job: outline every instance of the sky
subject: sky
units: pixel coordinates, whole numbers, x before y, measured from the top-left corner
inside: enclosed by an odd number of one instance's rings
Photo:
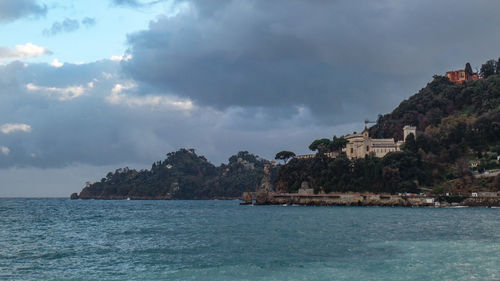
[[[443,75],[447,70],[462,69],[467,61],[476,69],[487,60],[500,57],[500,2],[496,0],[465,1],[461,0],[420,1],[400,0],[317,0],[210,0],[0,0],[0,197],[66,197],[81,190],[87,181],[96,181],[119,167],[144,169],[170,152],[185,147],[194,149],[217,165],[243,149],[270,160],[280,150],[291,150],[298,154],[309,153],[307,147],[314,139],[344,135],[363,129],[365,119],[376,119],[378,115],[388,113],[401,102],[425,86],[435,74]]]

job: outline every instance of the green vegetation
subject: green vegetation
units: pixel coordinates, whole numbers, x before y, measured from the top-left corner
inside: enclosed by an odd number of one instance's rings
[[[379,138],[393,138],[398,141],[403,139],[403,126],[408,125],[417,126],[417,137],[409,135],[402,151],[389,153],[383,159],[370,156],[352,161],[343,156],[333,159],[319,155],[315,158],[307,159],[294,159],[280,169],[276,182],[279,191],[296,192],[304,181],[308,182],[316,192],[345,191],[394,192],[417,192],[422,188],[431,188],[440,193],[452,190],[458,192],[473,188],[492,190],[498,190],[496,183],[500,181],[491,179],[479,181],[472,178],[471,162],[476,161],[480,164],[474,169],[480,172],[489,169],[500,168],[497,158],[500,153],[500,76],[499,67],[496,61],[490,60],[481,66],[481,74],[485,79],[458,84],[450,82],[446,77],[436,75],[430,83],[416,94],[404,101],[391,113],[379,117],[377,123],[369,129],[370,135]],[[319,151],[331,149],[334,140],[322,139],[314,141],[308,148]],[[473,72],[469,63],[465,71]]]
[[[314,141],[310,144],[309,149],[312,151],[318,151],[318,153],[324,153],[328,151],[329,150],[331,141],[329,139],[323,138],[324,139],[319,139]]]
[[[364,159],[359,159],[352,161],[343,155],[336,158],[331,158],[320,155],[314,158],[308,159],[293,159],[285,166],[281,167],[278,173],[277,184],[281,191],[290,192],[297,192],[300,187],[302,182],[306,181],[314,188],[315,192],[347,192],[349,191],[360,192],[366,191],[379,193],[384,192],[394,193],[399,192],[417,192],[417,186],[420,184],[430,184],[430,171],[422,159],[419,154],[408,151],[402,151],[387,154],[385,158],[379,158],[372,156],[368,156]]]
[[[322,154],[328,152],[340,152],[345,146],[348,142],[347,140],[342,137],[338,138],[335,135],[332,140],[325,138],[315,140],[310,144],[309,149],[313,151],[318,151],[318,153]]]
[[[283,160],[285,165],[289,159],[294,157],[296,156],[294,152],[288,151],[281,151],[277,153],[275,157],[276,160]]]
[[[82,190],[79,197],[83,199],[93,198],[98,199],[113,199],[134,198],[157,199],[208,199],[222,197],[238,197],[246,190],[255,191],[264,176],[264,166],[270,162],[244,151],[240,152],[236,155],[231,156],[228,163],[217,167],[207,161],[205,157],[196,155],[194,149],[180,149],[178,152],[167,153],[167,159],[154,163],[150,170],[137,171],[129,168],[120,169],[109,173],[99,182],[90,184]]]
[[[487,78],[492,75],[496,74],[497,68],[497,62],[494,60],[490,60],[481,66],[480,73],[482,77]]]
[[[469,62],[467,62],[465,68],[465,72],[468,76],[469,74],[469,76],[474,74],[471,66]]]

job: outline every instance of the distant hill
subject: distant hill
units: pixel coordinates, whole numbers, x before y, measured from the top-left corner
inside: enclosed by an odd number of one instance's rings
[[[271,162],[244,151],[230,157],[228,163],[217,167],[207,161],[205,157],[197,155],[193,149],[180,149],[179,151],[168,153],[165,160],[154,163],[150,170],[144,170],[138,171],[126,168],[117,170],[109,173],[100,182],[90,183],[82,190],[78,197],[82,199],[201,199],[226,198],[237,198],[245,191],[255,191],[261,184],[265,174],[264,167]]]

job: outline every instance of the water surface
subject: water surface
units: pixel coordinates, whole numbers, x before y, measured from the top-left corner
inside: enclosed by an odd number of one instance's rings
[[[500,280],[500,209],[476,208],[449,209],[419,208],[254,206],[240,206],[237,201],[115,201],[51,199],[0,199],[0,279],[13,280]]]

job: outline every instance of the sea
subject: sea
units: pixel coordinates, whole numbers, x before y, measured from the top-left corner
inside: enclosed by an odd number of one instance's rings
[[[390,207],[316,207],[294,206],[241,206],[238,201],[143,201],[127,200],[117,201],[50,199],[0,199],[0,280],[500,280],[500,208],[412,208]]]

